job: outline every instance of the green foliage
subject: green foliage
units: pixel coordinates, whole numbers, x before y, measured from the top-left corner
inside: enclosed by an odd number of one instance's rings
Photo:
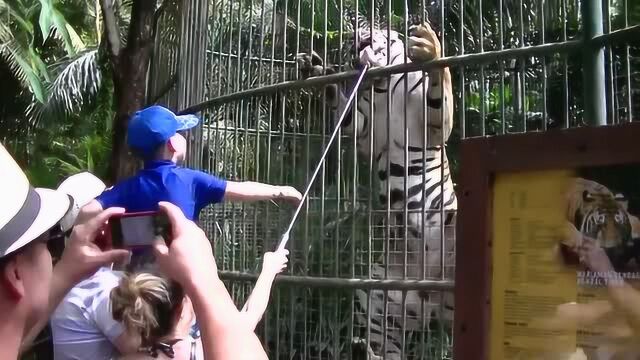
[[[47,87],[47,100],[43,102],[33,102],[27,110],[27,114],[35,124],[40,124],[41,121],[46,120],[45,126],[52,123],[59,123],[88,107],[95,99],[102,83],[102,75],[98,61],[98,49],[92,49],[78,54],[72,58],[64,58],[59,63],[53,64],[49,67],[57,74],[55,78]]]
[[[110,149],[110,122],[112,118],[111,82],[104,82],[105,76],[98,45],[101,34],[98,3],[92,1],[58,0],[0,0],[0,17],[4,20],[0,25],[0,68],[18,82],[8,82],[14,87],[9,97],[3,97],[0,104],[4,111],[0,119],[0,138],[25,168],[34,184],[42,186],[57,186],[62,177],[83,170],[93,171],[98,175],[104,175]]]
[[[69,5],[78,5],[74,2],[68,1],[38,0],[14,0],[8,1],[2,0],[0,4],[0,18],[4,19],[0,26],[0,59],[8,64],[16,76],[31,93],[38,102],[44,103],[47,97],[45,84],[51,80],[46,64],[53,58],[64,56],[72,56],[87,47],[72,25],[67,20],[64,13]],[[61,52],[60,44],[65,49]],[[55,41],[49,41],[52,37]]]
[[[88,115],[81,124],[77,122],[56,129],[41,129],[33,139],[31,145],[31,150],[27,172],[32,184],[39,186],[55,187],[67,176],[83,171],[89,171],[102,178],[106,176],[110,152],[110,132],[106,124],[109,124],[113,116],[111,111],[101,111],[97,109],[96,113]]]

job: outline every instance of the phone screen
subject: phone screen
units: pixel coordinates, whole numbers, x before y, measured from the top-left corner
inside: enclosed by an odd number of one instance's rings
[[[162,236],[166,241],[170,239],[171,232],[169,220],[164,213],[156,213],[149,215],[140,215],[124,216],[110,220],[113,247],[118,248],[128,248],[151,246],[156,236]]]
[[[157,236],[161,236],[165,241],[169,241],[171,234],[171,227],[168,217],[163,213],[158,212],[150,214],[148,213],[138,215],[134,213],[110,219],[112,244],[114,248],[123,248],[131,251],[131,258],[126,267],[128,271],[134,271],[153,264],[154,260],[153,251],[151,246],[154,240]]]

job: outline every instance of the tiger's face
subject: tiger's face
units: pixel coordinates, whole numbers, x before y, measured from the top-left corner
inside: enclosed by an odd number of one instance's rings
[[[625,238],[630,234],[630,224],[628,216],[621,205],[617,202],[624,199],[624,196],[620,194],[613,195],[607,194],[595,194],[585,191],[583,195],[585,207],[584,206],[585,213],[576,213],[576,223],[580,225],[580,232],[597,240],[600,246],[606,248],[617,246],[624,242]]]
[[[366,65],[373,67],[377,67],[391,65],[399,62],[404,62],[404,46],[397,31],[384,29],[382,30],[374,28],[372,33],[371,28],[367,27],[358,29],[357,34],[359,40],[357,46],[354,42],[354,49],[355,55],[353,65],[354,69],[361,69]]]
[[[624,206],[626,199],[622,194],[615,194],[604,186],[594,181],[578,178],[574,183],[570,196],[568,218],[582,234],[595,239],[597,244],[605,250],[615,268],[620,268],[628,262],[632,255],[633,243],[629,216]]]

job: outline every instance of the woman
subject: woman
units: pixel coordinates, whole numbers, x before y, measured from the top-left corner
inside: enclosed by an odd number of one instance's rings
[[[188,297],[185,297],[181,285],[151,272],[141,272],[126,275],[122,278],[120,284],[111,291],[111,302],[113,318],[124,325],[128,333],[139,337],[141,346],[137,354],[124,355],[121,359],[132,360],[153,358],[158,359],[176,359],[180,360],[203,359],[202,343],[197,339],[192,338],[189,334],[194,318],[193,309]]]
[[[187,360],[204,359],[204,355],[201,339],[191,337],[190,332],[195,316],[192,304],[179,284],[147,270],[148,271],[124,275],[118,286],[111,291],[110,298],[113,318],[124,325],[128,334],[139,337],[140,347],[138,353],[129,354],[119,359],[128,360],[165,359]],[[276,275],[286,268],[288,249],[275,252],[268,252],[264,254],[262,270],[254,288],[240,314],[240,323],[253,331],[266,309],[272,284]]]

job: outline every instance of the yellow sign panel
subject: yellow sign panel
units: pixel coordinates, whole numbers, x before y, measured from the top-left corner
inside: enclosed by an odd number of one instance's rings
[[[609,190],[597,183],[577,177],[570,171],[542,171],[538,172],[497,174],[494,184],[493,212],[491,332],[490,359],[495,360],[528,359],[553,360],[613,359],[620,355],[640,355],[640,339],[634,325],[640,315],[640,303],[621,306],[616,303],[615,294],[626,291],[624,299],[640,298],[640,293],[630,286],[640,278],[640,273],[615,271],[609,260],[597,264],[597,254],[587,245],[592,243],[612,254],[617,252],[633,251],[631,230],[626,219],[633,218]],[[585,232],[592,236],[583,241]],[[582,266],[589,261],[589,267]]]

